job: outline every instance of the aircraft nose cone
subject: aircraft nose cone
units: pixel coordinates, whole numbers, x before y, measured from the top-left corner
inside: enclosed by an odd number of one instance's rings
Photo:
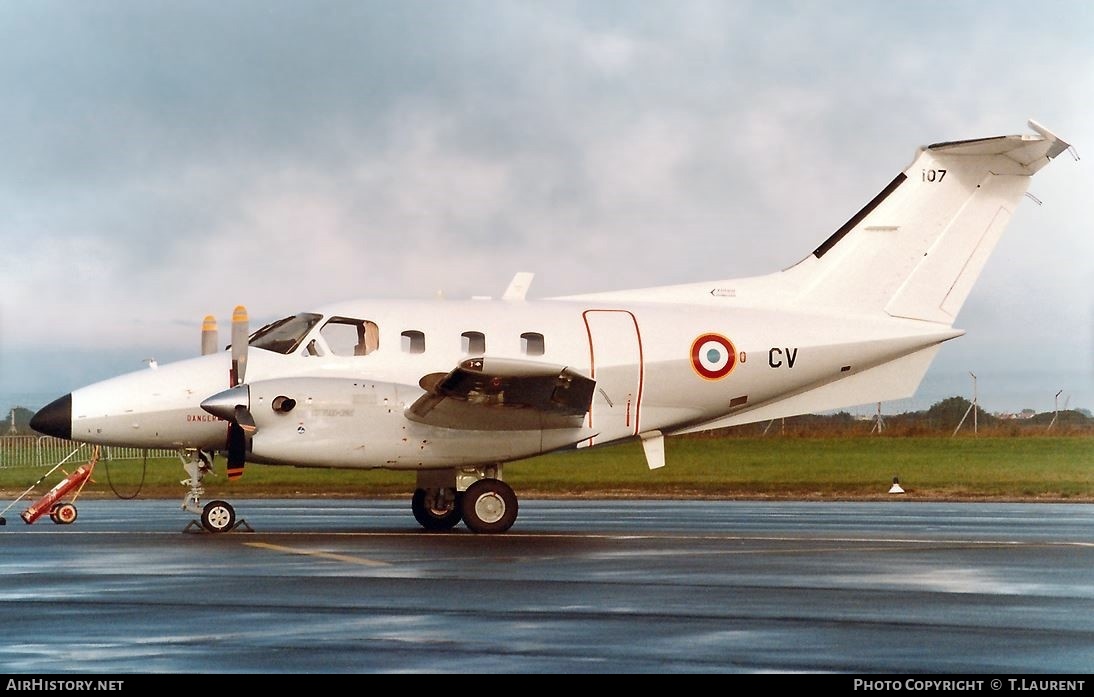
[[[71,439],[72,415],[72,395],[69,393],[45,406],[34,415],[30,421],[31,428],[41,433],[63,439]]]

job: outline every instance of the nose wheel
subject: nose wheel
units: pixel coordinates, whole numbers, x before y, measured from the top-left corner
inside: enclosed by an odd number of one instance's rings
[[[202,509],[201,522],[202,527],[209,532],[216,533],[230,531],[236,524],[236,514],[234,509],[227,501],[215,500],[206,504]]]

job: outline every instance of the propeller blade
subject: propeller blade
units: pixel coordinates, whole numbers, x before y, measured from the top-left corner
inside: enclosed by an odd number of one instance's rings
[[[252,435],[257,429],[254,419],[246,406],[242,405],[236,405],[234,411],[234,422],[242,428],[246,435]]]
[[[234,308],[232,319],[232,338],[231,345],[232,367],[230,386],[234,387],[244,382],[245,378],[249,332],[249,322],[246,307],[239,305]]]
[[[201,355],[208,355],[217,352],[218,338],[218,334],[216,321],[214,315],[207,315],[204,319],[202,327],[201,338]]]
[[[247,435],[240,425],[234,422],[229,425],[227,448],[227,476],[229,480],[234,480],[239,478],[243,475],[247,449]]]

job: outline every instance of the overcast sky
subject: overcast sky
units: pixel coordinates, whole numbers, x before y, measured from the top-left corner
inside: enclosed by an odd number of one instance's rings
[[[93,380],[140,367],[142,358],[175,359],[198,353],[200,318],[214,312],[226,331],[232,306],[243,302],[258,322],[346,298],[498,295],[515,271],[536,271],[531,297],[754,275],[784,268],[804,257],[909,163],[917,146],[938,141],[1025,132],[1032,116],[1075,145],[1083,161],[1064,155],[1036,176],[1030,189],[1044,204],[1024,201],[957,321],[970,334],[944,347],[926,385],[944,395],[970,393],[967,370],[978,371],[988,409],[1051,408],[1054,391],[1065,387],[1075,406],[1094,407],[1094,216],[1094,2],[1042,2],[573,2],[147,2],[6,0],[0,8],[0,394],[33,407]]]

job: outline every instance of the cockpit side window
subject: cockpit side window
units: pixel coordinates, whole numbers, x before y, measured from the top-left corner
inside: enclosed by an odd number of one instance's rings
[[[249,345],[254,348],[263,349],[286,355],[295,351],[312,328],[318,323],[322,316],[315,313],[301,313],[294,316],[281,319],[265,326],[254,333],[249,340]]]
[[[372,321],[341,317],[332,317],[323,327],[320,332],[332,353],[337,356],[360,356],[367,355],[377,349],[379,345],[379,333],[378,326]]]

